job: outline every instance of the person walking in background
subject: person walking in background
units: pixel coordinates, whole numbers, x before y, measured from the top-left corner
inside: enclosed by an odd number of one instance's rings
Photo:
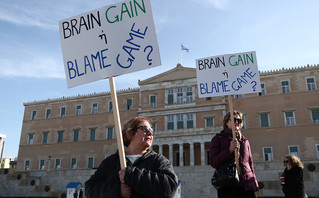
[[[242,113],[238,111],[234,111],[234,120],[231,120],[231,116],[229,111],[225,116],[223,122],[223,130],[212,138],[210,146],[210,163],[212,167],[216,169],[223,165],[227,163],[234,162],[235,160],[234,150],[237,148],[239,149],[239,163],[240,167],[239,184],[230,186],[223,186],[217,190],[218,198],[257,198],[257,192],[259,189],[253,166],[253,160],[248,139],[244,137],[241,133],[241,129],[243,125]],[[236,138],[232,138],[232,129],[231,122],[234,122],[235,130],[236,134]]]
[[[162,155],[149,150],[152,145],[154,133],[152,129],[150,120],[144,117],[135,117],[127,122],[122,130],[124,146],[127,147],[125,154],[127,162],[127,166],[125,169],[121,169],[120,165],[119,154],[116,153],[104,159],[94,174],[85,184],[85,193],[87,198],[160,198],[169,198],[173,197],[177,189],[178,183],[177,177],[170,162]]]
[[[303,198],[307,197],[304,190],[303,169],[303,165],[299,158],[293,155],[285,155],[283,163],[285,167],[284,172],[281,178],[281,180],[282,190],[285,196],[285,198]]]

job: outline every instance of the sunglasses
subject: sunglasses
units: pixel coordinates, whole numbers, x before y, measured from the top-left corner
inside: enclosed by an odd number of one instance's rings
[[[242,119],[234,118],[234,123],[236,123],[240,124],[244,121]],[[230,119],[229,118],[229,120],[230,120]]]
[[[154,133],[153,129],[146,126],[140,125],[142,126],[139,126],[135,129],[142,129],[144,133],[147,133],[145,134],[150,133],[154,134]]]
[[[288,160],[284,160],[283,163],[288,163],[289,161]]]

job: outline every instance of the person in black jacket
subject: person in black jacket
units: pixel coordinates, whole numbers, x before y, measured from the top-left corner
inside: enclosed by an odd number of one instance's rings
[[[116,153],[104,159],[96,171],[85,184],[85,194],[87,198],[140,198],[146,198],[150,197],[155,198],[170,198],[174,196],[178,185],[178,180],[176,175],[170,162],[162,155],[149,150],[152,145],[154,133],[152,129],[150,120],[144,117],[135,117],[127,122],[122,130],[124,146],[127,147],[125,154],[127,163],[127,168],[121,169],[120,165],[119,154]]]
[[[282,176],[281,181],[282,189],[285,196],[285,198],[302,198],[306,197],[304,189],[303,172],[303,165],[299,158],[293,155],[286,155],[283,162],[285,167],[286,167]]]

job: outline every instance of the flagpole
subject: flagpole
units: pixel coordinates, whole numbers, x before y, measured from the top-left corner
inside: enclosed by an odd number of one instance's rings
[[[180,63],[182,66],[182,45],[180,48]]]

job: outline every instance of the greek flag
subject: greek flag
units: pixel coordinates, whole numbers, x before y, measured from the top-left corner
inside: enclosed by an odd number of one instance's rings
[[[181,44],[181,50],[185,50],[186,52],[190,53],[190,49],[187,48],[182,45],[184,44]]]

